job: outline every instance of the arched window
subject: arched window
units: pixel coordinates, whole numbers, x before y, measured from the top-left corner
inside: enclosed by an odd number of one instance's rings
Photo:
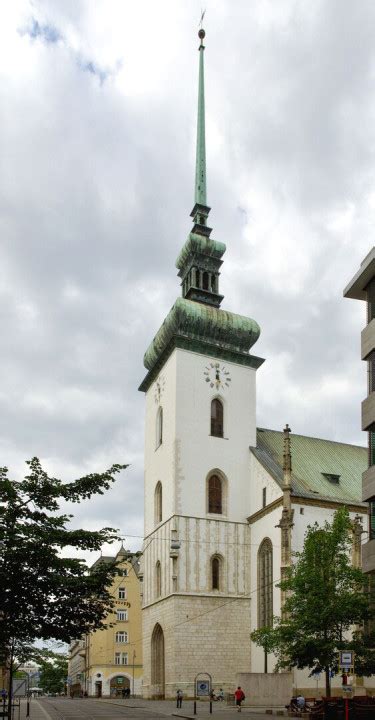
[[[273,623],[273,550],[271,541],[267,537],[260,545],[258,553],[258,628],[271,627]]]
[[[154,497],[154,520],[155,524],[161,523],[162,519],[162,485],[160,481],[156,485]]]
[[[155,568],[155,593],[156,597],[160,597],[161,595],[161,566],[160,561],[157,561]]]
[[[219,557],[215,556],[211,558],[211,586],[212,590],[221,590],[221,561]]]
[[[156,425],[156,445],[157,449],[162,443],[163,439],[163,411],[162,407],[159,407],[157,414]]]
[[[223,404],[219,399],[215,398],[211,403],[211,435],[218,437],[223,437]]]
[[[223,501],[222,494],[223,496],[222,481],[218,475],[214,474],[209,477],[208,482],[208,513],[221,514],[223,513],[222,504],[223,506],[222,499]]]
[[[203,285],[203,289],[208,290],[209,288],[209,277],[207,272],[204,272],[203,275],[202,283]]]

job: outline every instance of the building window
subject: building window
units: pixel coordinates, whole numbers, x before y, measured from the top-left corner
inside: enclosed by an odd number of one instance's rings
[[[160,597],[161,595],[161,565],[159,560],[156,564],[155,569],[155,591],[156,597]]]
[[[368,434],[369,438],[369,465],[370,467],[374,465],[375,465],[375,426],[373,430],[372,428]]]
[[[163,440],[163,410],[160,406],[157,412],[156,425],[156,448],[157,448],[162,444]]]
[[[258,553],[258,628],[268,627],[272,627],[273,621],[273,554],[272,543],[267,537],[261,544]]]
[[[374,351],[369,354],[367,365],[368,365],[368,392],[370,395],[370,393],[375,391],[375,353]]]
[[[128,611],[125,609],[118,609],[116,615],[117,613],[117,621],[127,621],[128,619]]]
[[[116,643],[128,643],[128,633],[124,631],[118,631],[117,633],[116,631],[115,639]]]
[[[162,485],[160,481],[156,485],[154,497],[154,517],[155,525],[162,521]]]
[[[222,514],[222,480],[218,475],[214,474],[209,477],[208,482],[208,513],[218,514]]]
[[[120,652],[116,652],[115,655],[115,665],[128,665],[128,654],[126,653]]]
[[[375,283],[373,278],[366,288],[367,292],[367,320],[369,324],[373,318],[374,320],[375,314]]]
[[[375,539],[375,498],[372,498],[369,502],[370,517],[369,520],[369,540],[371,540]]]
[[[336,474],[322,472],[323,477],[325,477],[330,483],[335,484],[339,484],[340,480],[340,475]]]
[[[266,506],[266,488],[265,486],[262,490],[262,507],[265,508]]]
[[[214,556],[211,560],[211,586],[212,590],[221,590],[221,564],[222,566],[221,560],[218,556]]]
[[[124,587],[119,587],[118,592],[118,599],[126,599],[126,588]]]
[[[223,437],[223,404],[219,399],[215,398],[211,403],[211,435],[217,437]]]
[[[209,288],[209,277],[207,272],[204,272],[203,275],[203,280],[202,285],[204,290],[208,290]]]

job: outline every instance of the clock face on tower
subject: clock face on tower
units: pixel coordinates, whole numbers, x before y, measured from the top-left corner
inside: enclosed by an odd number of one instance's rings
[[[159,404],[161,400],[161,397],[163,393],[165,385],[165,379],[161,374],[156,381],[154,394],[155,400],[156,403]]]
[[[215,388],[217,390],[228,388],[230,387],[231,379],[229,370],[222,364],[218,362],[211,362],[205,367],[204,374],[205,380],[211,388]]]

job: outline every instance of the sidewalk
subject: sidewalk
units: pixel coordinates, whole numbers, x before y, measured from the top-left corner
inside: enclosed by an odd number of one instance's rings
[[[177,717],[189,720],[197,720],[201,718],[214,720],[215,716],[220,720],[235,720],[238,715],[236,707],[216,702],[212,703],[212,715],[209,714],[209,702],[197,702],[197,715],[193,714],[193,701],[183,701],[182,709],[176,709],[176,700],[144,700],[140,698],[131,699],[91,698],[83,698],[76,701],[82,704],[83,715],[85,713],[85,705],[94,703],[120,706],[124,707],[124,718],[126,718],[126,708],[132,708],[142,710],[152,717],[162,716]],[[45,710],[42,702],[32,698],[30,706],[30,720],[60,720],[60,715],[50,704]],[[276,709],[273,709],[273,715],[265,714],[266,708],[256,708],[244,705],[240,714],[248,720],[266,720],[266,718],[276,717]],[[21,698],[20,715],[20,720],[26,720],[26,700]],[[18,710],[13,719],[18,720]],[[92,715],[96,714],[91,711]]]
[[[194,704],[192,700],[183,701],[182,709],[176,709],[176,700],[145,700],[141,699],[101,698],[98,702],[114,704],[143,709],[150,712],[154,711],[157,713],[194,720],[198,720],[203,716],[208,719],[209,717],[219,716],[221,720],[233,720],[237,715],[237,709],[234,705],[229,707],[225,702],[212,702],[212,716],[209,712],[209,702],[197,701],[197,715],[193,715]],[[241,715],[245,715],[247,719],[263,720],[267,717],[276,717],[276,714],[285,709],[280,707],[273,709],[273,715],[266,714],[266,707],[260,708],[249,706],[245,703],[242,707]]]

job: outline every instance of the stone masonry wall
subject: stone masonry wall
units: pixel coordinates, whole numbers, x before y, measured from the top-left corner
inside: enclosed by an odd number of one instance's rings
[[[176,595],[143,609],[144,657],[143,697],[152,697],[155,692],[151,684],[151,638],[155,624],[159,623],[164,632],[165,650],[165,697],[174,697],[177,689],[182,688],[185,697],[194,695],[194,679],[198,672],[207,672],[211,674],[214,689],[222,688],[226,691],[234,691],[237,673],[250,671],[250,617],[249,598],[191,596]]]

